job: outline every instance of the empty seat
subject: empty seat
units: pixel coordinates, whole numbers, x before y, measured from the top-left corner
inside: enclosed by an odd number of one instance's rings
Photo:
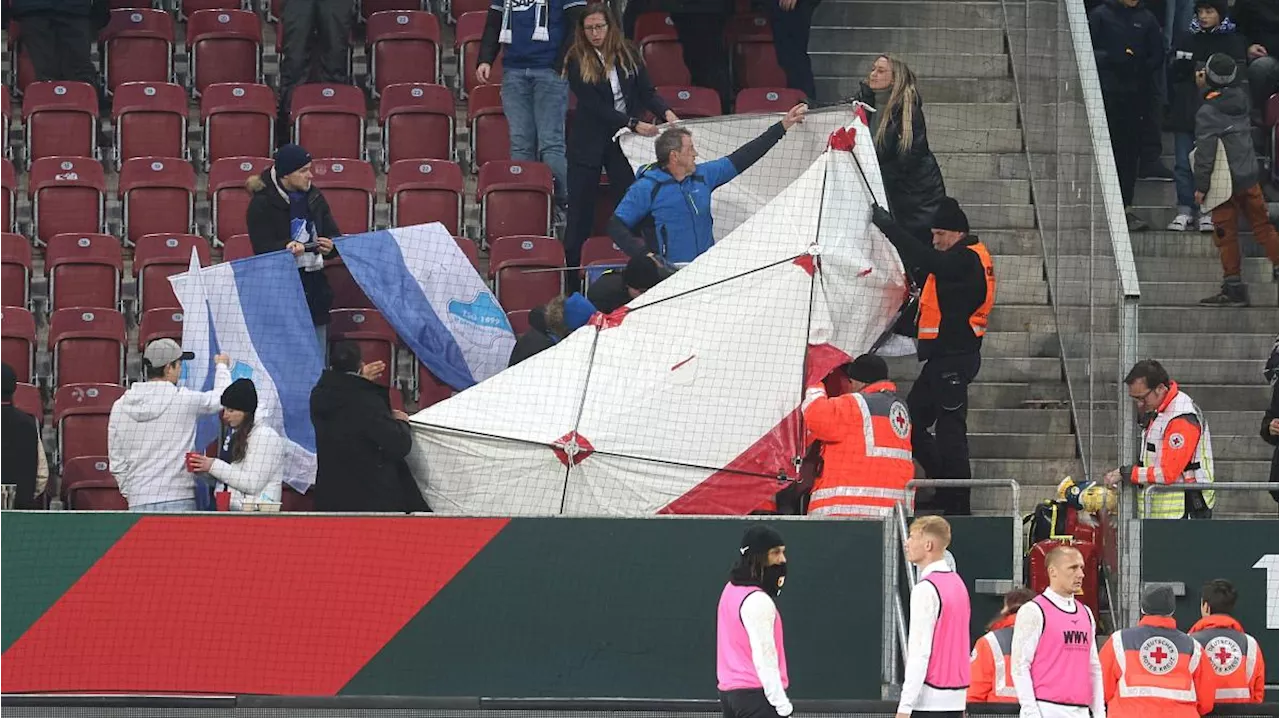
[[[262,78],[261,47],[262,43],[261,24],[256,14],[247,10],[203,10],[192,13],[188,21],[186,39],[189,61],[189,83],[194,94],[201,94],[207,86],[216,83],[260,83]]]
[[[498,300],[505,311],[535,308],[544,304],[562,293],[564,289],[563,272],[548,271],[538,272],[526,272],[531,269],[551,269],[563,267],[565,259],[562,244],[553,237],[526,235],[517,235],[495,239],[490,245],[490,277],[493,281]]]
[[[442,79],[440,57],[440,28],[437,18],[429,12],[417,11],[389,11],[369,14],[366,32],[369,63],[369,84],[374,97],[378,96],[386,86],[399,83],[439,83]]]
[[[115,156],[117,169],[125,160],[135,157],[187,157],[187,97],[180,85],[167,83],[124,83],[117,87],[114,95],[112,112],[115,129]]]
[[[7,30],[9,41],[8,45],[11,59],[11,69],[16,91],[21,95],[36,79],[36,75],[28,52],[21,39],[21,23],[15,22],[7,22]]]
[[[51,156],[36,160],[31,167],[28,179],[28,193],[32,208],[32,236],[42,244],[54,235],[71,232],[94,234],[102,232],[105,227],[105,175],[102,165],[93,158]]]
[[[656,87],[657,94],[663,98],[679,118],[686,119],[712,117],[722,114],[719,96],[714,90],[704,87],[688,86],[664,86]]]
[[[741,89],[736,95],[734,112],[739,113],[762,113],[785,112],[805,99],[803,91],[782,87],[755,87]]]
[[[361,0],[360,7],[362,19],[372,23],[374,16],[379,13],[393,11],[419,11],[424,9],[425,3],[421,0]]]
[[[525,309],[520,310],[508,311],[506,315],[509,323],[515,336],[519,337],[528,331],[530,327],[529,318],[531,310]]]
[[[340,257],[336,257],[325,260],[323,272],[332,294],[332,309],[365,309],[372,310],[376,307],[356,281],[343,261]]]
[[[107,25],[100,34],[104,83],[107,90],[113,93],[120,84],[132,82],[167,83],[173,79],[173,59],[174,29],[172,16],[163,10],[137,8],[112,10]]]
[[[24,93],[23,107],[28,168],[35,159],[54,156],[95,157],[97,148],[98,97],[95,89],[89,84],[77,82],[33,82]]]
[[[594,264],[626,264],[630,258],[616,246],[610,236],[590,236],[584,243],[581,249],[581,263],[584,267]]]
[[[213,235],[217,243],[226,244],[232,236],[248,233],[246,215],[251,193],[244,187],[248,177],[259,174],[271,165],[271,160],[265,157],[226,157],[214,162],[209,173],[207,191],[211,209]]]
[[[119,240],[115,236],[104,234],[80,234],[70,233],[55,235],[49,240],[45,255],[45,272],[48,283],[49,311],[77,307],[91,307],[121,310],[121,280],[123,273],[123,259]]]
[[[552,177],[549,167],[541,163],[509,161],[493,161],[481,167],[477,187],[477,194],[481,209],[481,225],[483,238],[490,244],[497,238],[510,235],[547,235],[551,227]]]
[[[17,185],[16,172],[10,159],[6,157],[0,160],[0,172],[4,194],[4,208],[7,231],[15,232],[17,228],[16,207],[16,191]],[[8,119],[6,115],[4,125],[6,133],[8,129]],[[0,88],[0,92],[4,92],[3,88]],[[9,146],[6,141],[6,150]]]
[[[460,97],[468,98],[478,85],[474,72],[479,62],[479,51],[487,19],[487,9],[458,14],[455,30],[455,55],[460,59],[461,67],[459,71],[458,86]],[[492,64],[489,80],[489,84],[500,85],[502,74],[502,54],[500,53]]]
[[[48,348],[52,356],[52,385],[56,387],[66,384],[87,383],[120,384],[124,376],[124,363],[126,340],[125,320],[120,312],[107,309],[85,308],[66,308],[52,312],[48,337]]]
[[[499,85],[494,85],[475,86],[468,99],[468,114],[471,172],[476,172],[487,163],[493,161],[507,161],[510,157],[509,125],[503,112]]]
[[[393,164],[387,177],[387,194],[391,209],[391,224],[396,227],[435,222],[440,222],[454,235],[460,234],[463,212],[463,177],[461,169],[455,163],[444,160],[402,160]]]
[[[253,6],[252,0],[181,0],[179,7],[180,17],[186,19],[195,13],[204,10],[252,10]]]
[[[203,130],[203,164],[207,172],[215,162],[228,157],[270,157],[275,147],[274,133],[277,104],[274,92],[267,85],[238,83],[218,83],[206,86],[201,96],[201,114]]]
[[[33,384],[18,382],[15,387],[13,402],[14,407],[31,415],[36,421],[38,426],[43,426],[45,413],[41,393],[38,387]]]
[[[57,436],[57,455],[62,463],[79,457],[107,455],[108,451],[107,429],[111,406],[124,394],[124,387],[116,384],[78,383],[60,385],[54,393],[53,406],[53,420]]]
[[[457,393],[452,387],[435,377],[427,367],[419,362],[416,385],[419,409],[425,408],[445,400]]]
[[[253,256],[254,252],[248,234],[238,234],[230,237],[224,242],[222,261],[228,262],[247,257]]]
[[[110,511],[123,511],[128,509],[127,503],[120,491],[114,476],[110,473],[108,456],[103,455],[81,457],[65,462],[62,467],[62,485],[69,510]]]
[[[180,309],[170,307],[151,309],[143,312],[139,323],[137,349],[141,353],[149,343],[158,339],[167,338],[180,342],[182,334],[183,313]]]
[[[456,117],[453,96],[445,86],[431,84],[393,84],[384,88],[380,102],[379,115],[382,128],[383,170],[387,171],[397,161],[407,159],[423,159],[454,160],[456,152],[454,125]]]
[[[137,281],[138,304],[142,312],[160,308],[177,308],[181,306],[167,278],[171,275],[184,272],[189,268],[193,249],[197,252],[201,266],[208,266],[210,262],[210,253],[208,245],[202,237],[186,234],[152,234],[139,237],[132,264],[133,275]]]
[[[449,4],[449,16],[451,21],[456,23],[464,15],[471,12],[477,12],[486,13],[492,4],[491,0],[452,0]]]
[[[290,100],[290,113],[294,142],[303,146],[315,157],[363,159],[365,155],[365,126],[366,116],[365,97],[359,88],[349,85],[316,83],[299,85],[293,89]]]
[[[25,307],[0,307],[0,354],[4,363],[9,364],[14,370],[18,382],[31,382],[34,375],[34,366],[36,331],[34,317]]]
[[[32,264],[31,245],[24,236],[7,232],[0,236],[0,305],[30,308],[30,281]]]
[[[373,309],[335,309],[330,312],[331,321],[328,331],[328,339],[331,344],[343,341],[352,341],[360,346],[362,360],[366,363],[381,361],[386,362],[386,370],[374,381],[385,386],[390,386],[395,375],[398,338],[393,328],[379,312]]]
[[[476,269],[477,273],[480,271],[480,265],[478,249],[474,241],[468,238],[459,236],[454,236],[455,242],[467,257],[471,264]]]
[[[120,173],[118,194],[123,206],[124,239],[131,244],[144,235],[161,233],[190,234],[194,227],[194,197],[196,182],[194,170],[189,162],[179,158],[167,157],[139,157],[125,161]]]
[[[678,41],[678,34],[671,16],[666,12],[653,11],[642,13],[636,18],[634,32],[634,42],[638,44],[651,39],[661,39],[669,41]]]
[[[730,48],[736,88],[769,87],[787,87],[786,75],[778,65],[772,41],[772,33],[766,18],[760,14],[733,17],[726,30],[727,43]]]
[[[643,13],[637,18],[635,34],[647,70],[653,83],[657,85],[687,86],[692,84],[691,76],[683,59],[683,50],[673,23],[669,15],[659,12]]]
[[[322,190],[334,218],[343,234],[355,234],[369,231],[372,227],[374,200],[376,185],[374,170],[370,163],[351,159],[315,159],[313,163],[313,184]]]

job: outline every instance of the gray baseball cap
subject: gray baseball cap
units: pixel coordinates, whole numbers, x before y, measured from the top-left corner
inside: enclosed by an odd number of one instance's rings
[[[191,352],[184,352],[178,343],[171,339],[163,338],[151,342],[147,345],[143,357],[144,361],[153,368],[165,366],[179,360],[192,360],[196,356]]]

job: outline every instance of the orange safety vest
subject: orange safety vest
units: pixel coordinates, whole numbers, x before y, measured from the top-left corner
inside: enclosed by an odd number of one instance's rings
[[[992,260],[988,250],[980,241],[964,247],[974,252],[979,258],[984,270],[986,286],[986,293],[984,301],[969,317],[969,324],[976,337],[985,336],[989,316],[995,301],[995,275]],[[935,275],[929,274],[919,299],[918,340],[938,340],[942,317],[942,311],[938,301]]]
[[[822,441],[823,468],[810,496],[808,515],[882,517],[892,513],[895,502],[901,501],[911,510],[912,494],[905,486],[914,476],[914,466],[910,442],[911,424],[906,405],[895,396],[896,386],[884,380],[870,385],[858,392],[832,398],[820,397],[806,407],[804,415],[807,426],[814,437]]]
[[[971,703],[1016,703],[1018,699],[1012,677],[1011,645],[1015,619],[1013,614],[1001,618],[992,625],[991,630],[978,639],[971,654],[971,677],[966,700]]]
[[[1265,678],[1265,663],[1258,642],[1243,630],[1242,626],[1232,617],[1225,615],[1211,615],[1203,618],[1191,627],[1188,634],[1201,645],[1205,658],[1216,677],[1215,690],[1215,702],[1220,703],[1260,703],[1264,701]]]
[[[1214,673],[1205,665],[1201,646],[1188,635],[1178,630],[1172,617],[1144,616],[1137,627],[1122,630],[1112,635],[1100,653],[1103,670],[1104,690],[1109,718],[1198,718],[1212,710],[1214,701]]]

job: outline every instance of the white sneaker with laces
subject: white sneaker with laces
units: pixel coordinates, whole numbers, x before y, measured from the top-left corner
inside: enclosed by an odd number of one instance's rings
[[[1193,222],[1193,218],[1190,214],[1179,213],[1175,217],[1165,228],[1169,231],[1186,231],[1190,229]]]
[[[1199,218],[1198,223],[1199,232],[1213,232],[1215,228],[1210,215],[1206,214],[1202,214]]]

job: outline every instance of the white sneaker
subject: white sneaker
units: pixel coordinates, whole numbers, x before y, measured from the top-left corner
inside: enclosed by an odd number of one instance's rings
[[[1213,232],[1215,229],[1211,216],[1203,213],[1199,218],[1198,223],[1199,232]]]
[[[1178,213],[1175,217],[1165,228],[1169,231],[1189,231],[1194,220],[1192,216],[1188,214]]]

